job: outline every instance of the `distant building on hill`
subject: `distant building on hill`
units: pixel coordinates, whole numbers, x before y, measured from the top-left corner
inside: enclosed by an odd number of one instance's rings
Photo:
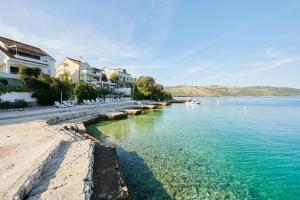
[[[108,81],[108,79],[102,69],[91,67],[87,62],[83,62],[79,60],[67,57],[56,67],[56,77],[59,77],[67,73],[68,75],[71,79],[73,83],[78,83],[82,81],[93,84],[93,85],[101,87],[104,87],[108,89],[113,90],[117,87],[117,85]]]
[[[14,83],[19,82],[19,77],[18,72],[21,67],[40,68],[42,73],[49,74],[47,75],[54,76],[55,74],[55,59],[41,49],[27,44],[10,39],[2,37],[0,37],[0,77],[7,79],[10,84]]]

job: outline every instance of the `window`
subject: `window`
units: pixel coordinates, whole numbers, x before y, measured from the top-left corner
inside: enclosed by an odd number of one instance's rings
[[[40,56],[27,53],[23,52],[19,52],[18,50],[17,54],[24,57],[28,57],[28,58],[40,60]]]
[[[15,74],[17,74],[19,72],[19,68],[18,67],[10,66],[10,73]]]

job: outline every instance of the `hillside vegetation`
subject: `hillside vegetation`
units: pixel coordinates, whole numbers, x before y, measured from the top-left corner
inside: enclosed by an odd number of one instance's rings
[[[246,87],[229,87],[213,85],[211,86],[195,86],[179,85],[181,86],[176,86],[166,87],[165,90],[170,93],[174,96],[300,96],[300,89],[283,87],[256,86]]]

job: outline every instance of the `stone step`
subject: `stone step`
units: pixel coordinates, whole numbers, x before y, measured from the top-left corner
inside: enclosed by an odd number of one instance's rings
[[[125,109],[124,112],[130,115],[137,115],[142,113],[142,109]]]

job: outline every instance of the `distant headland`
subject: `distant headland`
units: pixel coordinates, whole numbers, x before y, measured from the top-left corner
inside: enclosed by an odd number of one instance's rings
[[[300,96],[300,89],[295,88],[281,87],[260,86],[238,87],[230,87],[214,85],[206,86],[194,86],[184,85],[180,85],[178,86],[174,86],[166,87],[165,90],[170,93],[174,96]]]

